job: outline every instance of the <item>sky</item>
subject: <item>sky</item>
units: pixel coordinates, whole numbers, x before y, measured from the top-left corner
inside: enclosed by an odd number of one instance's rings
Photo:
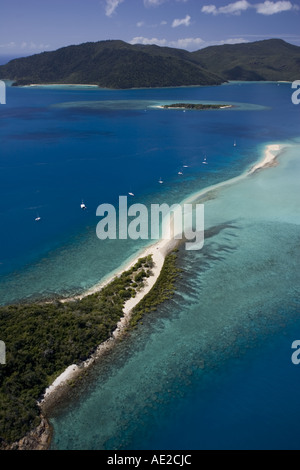
[[[0,56],[20,57],[53,50],[73,44],[111,39],[120,39],[132,44],[141,43],[181,48],[192,51],[213,45],[240,43],[279,37],[290,43],[300,46],[300,0],[283,1],[255,0],[121,0],[9,0],[5,1],[1,0]]]

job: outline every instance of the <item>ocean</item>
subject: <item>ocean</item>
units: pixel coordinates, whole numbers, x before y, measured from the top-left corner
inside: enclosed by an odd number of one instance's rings
[[[174,298],[147,316],[134,332],[91,370],[82,385],[77,387],[67,403],[50,416],[54,431],[52,449],[256,449],[299,448],[297,392],[300,369],[291,362],[291,343],[299,338],[300,319],[299,314],[299,108],[291,103],[291,83],[249,83],[233,82],[219,87],[200,87],[111,91],[85,87],[7,87],[7,104],[0,107],[1,210],[0,297],[2,304],[28,300],[66,297],[86,290],[116,272],[150,242],[127,240],[100,241],[96,235],[96,208],[103,203],[117,204],[120,195],[135,194],[134,201],[149,205],[153,203],[178,203],[212,185],[219,185],[204,199],[205,211],[205,244],[201,251],[188,252],[180,248],[177,261],[182,270]],[[274,143],[284,146],[277,165],[225,186],[221,183],[243,174],[263,157],[266,145]],[[234,104],[232,109],[202,111],[162,110],[154,106],[178,101]],[[86,212],[79,209],[82,201],[87,205]]]

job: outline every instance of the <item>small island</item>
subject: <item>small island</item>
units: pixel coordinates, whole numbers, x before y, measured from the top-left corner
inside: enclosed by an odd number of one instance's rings
[[[232,105],[216,104],[203,104],[183,103],[176,103],[174,104],[169,104],[161,106],[164,109],[178,109],[199,110],[220,109],[228,108],[232,108],[233,106]]]

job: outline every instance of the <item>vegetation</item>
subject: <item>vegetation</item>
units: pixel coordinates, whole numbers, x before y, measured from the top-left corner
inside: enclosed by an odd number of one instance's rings
[[[40,412],[37,401],[54,379],[70,365],[84,361],[95,351],[98,345],[110,337],[123,313],[124,302],[129,298],[135,296],[137,290],[143,286],[146,278],[150,276],[153,265],[152,255],[139,260],[134,267],[115,279],[99,292],[78,300],[63,302],[22,304],[0,307],[0,324],[1,338],[6,344],[6,365],[0,365],[0,445],[2,439],[9,443],[16,441],[39,424],[39,416]],[[165,283],[168,273],[164,267],[164,273]]]
[[[300,73],[300,47],[288,43],[279,39],[271,39],[249,43],[217,46],[210,47],[194,52],[193,55],[198,64],[206,69],[219,74],[226,80],[255,81],[293,81],[299,79]]]
[[[201,104],[183,103],[175,103],[177,104],[165,105],[162,107],[166,109],[172,108],[178,109],[177,108],[183,109],[200,110],[219,109],[225,106],[232,106],[221,104],[223,105],[217,104]]]
[[[73,84],[95,84],[105,88],[123,89],[127,88],[185,86],[192,85],[220,85],[224,80],[216,74],[208,72],[201,67],[191,59],[190,53],[170,48],[161,48],[154,46],[131,45],[121,41],[102,41],[94,43],[87,43],[75,46],[69,46],[55,51],[38,54],[29,57],[12,60],[7,64],[0,67],[0,77],[15,80],[17,85],[55,83],[62,84],[66,83]]]
[[[135,327],[145,314],[156,310],[157,306],[166,300],[170,299],[173,295],[175,290],[175,282],[181,270],[176,265],[176,260],[177,256],[175,251],[167,256],[159,277],[157,281],[151,290],[138,304],[133,310],[130,322],[130,327]]]
[[[189,52],[181,49],[162,47],[151,45],[131,45],[121,41],[103,41],[69,46],[50,52],[45,52],[28,57],[12,60],[7,64],[0,67],[0,79],[9,79],[14,80],[16,85],[55,83],[62,84],[95,84],[105,88],[123,89],[128,88],[184,86],[197,85],[218,85],[229,80],[242,80],[246,81],[257,80],[284,80],[293,81],[299,79],[300,73],[300,47],[289,44],[282,40],[276,39],[272,39],[250,43],[207,47],[195,52]]]

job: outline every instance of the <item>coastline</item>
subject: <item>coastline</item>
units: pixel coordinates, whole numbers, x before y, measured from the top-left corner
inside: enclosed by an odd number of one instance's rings
[[[266,80],[252,81],[246,80],[227,80],[219,84],[205,85],[182,85],[151,87],[137,87],[125,88],[121,90],[142,90],[169,89],[192,88],[200,88],[208,86],[218,87],[219,86],[227,86],[232,84],[257,83],[262,84],[266,83],[287,84],[292,84],[294,81],[284,80]],[[69,86],[90,87],[94,87],[99,89],[108,90],[118,90],[118,88],[113,88],[101,87],[95,84],[76,84],[68,83],[64,84],[60,83],[40,83],[42,84],[35,83],[24,85],[17,85],[21,88],[30,87],[36,87],[59,86]],[[8,78],[4,78],[1,80],[8,81],[14,83],[15,81]]]
[[[265,151],[264,160],[260,161],[250,169],[249,174],[252,174],[258,170],[269,167],[276,166],[277,164],[277,158],[285,147],[287,145],[271,144],[266,147]]]
[[[272,167],[277,166],[277,159],[288,145],[289,144],[266,144],[264,150],[263,154],[263,158],[259,160],[251,167],[238,176],[214,185],[208,187],[187,197],[182,203],[192,203],[207,195],[217,189],[233,184],[246,178],[252,175],[257,171]]]
[[[168,109],[175,110],[202,110],[204,111],[211,110],[230,109],[234,107],[234,105],[221,105],[218,107],[214,109],[205,108],[203,109],[194,109],[183,106],[177,106],[179,107],[164,105],[153,105],[152,108],[159,109],[165,109],[170,110]]]
[[[69,83],[64,84],[60,83],[49,83],[47,84],[35,84],[21,85],[19,86],[23,88],[36,87],[50,87],[54,86],[61,87],[82,87],[99,88],[99,86],[94,84],[73,84]]]
[[[140,302],[156,283],[164,264],[165,258],[182,240],[176,240],[172,239],[162,239],[150,246],[146,247],[143,251],[139,253],[125,266],[104,281],[90,289],[81,295],[68,299],[63,299],[62,302],[70,301],[82,298],[97,292],[110,282],[135,264],[139,258],[152,255],[154,263],[152,271],[153,275],[148,278],[146,283],[142,289],[137,293],[136,297],[130,299],[125,302],[123,310],[123,316],[118,323],[111,337],[97,347],[95,353],[80,365],[72,364],[65,369],[45,391],[38,403],[41,413],[41,424],[34,430],[17,443],[13,443],[14,448],[20,449],[33,447],[37,450],[45,450],[50,447],[52,432],[51,426],[47,419],[47,415],[51,408],[55,406],[60,399],[67,396],[70,385],[102,356],[113,348],[118,340],[126,330],[131,317],[132,309]],[[255,173],[257,171],[277,165],[277,157],[281,154],[283,149],[288,145],[285,144],[270,144],[265,146],[263,158],[245,172],[237,177],[231,179],[204,189],[188,198],[189,201],[194,201],[206,195],[215,189],[232,184]]]
[[[66,368],[64,372],[57,377],[54,381],[45,391],[39,403],[39,405],[43,413],[52,406],[58,398],[64,395],[70,384],[73,381],[104,354],[110,350],[125,331],[128,326],[133,308],[147,295],[156,283],[164,264],[165,258],[169,253],[177,247],[181,240],[163,239],[145,249],[140,253],[124,267],[123,267],[116,273],[103,282],[95,286],[79,296],[61,300],[64,303],[83,298],[99,291],[113,280],[136,264],[139,259],[151,255],[154,263],[152,270],[152,275],[147,279],[143,288],[138,292],[136,296],[129,299],[125,302],[123,310],[123,315],[118,323],[111,337],[97,347],[95,353],[80,365],[72,364]]]
[[[123,316],[118,323],[113,335],[107,340],[99,345],[95,353],[81,365],[72,364],[61,374],[56,379],[46,390],[40,403],[41,408],[48,407],[54,396],[64,392],[64,388],[71,381],[77,378],[84,370],[95,362],[103,353],[107,351],[113,346],[115,341],[120,337],[128,325],[132,309],[145,297],[155,284],[160,274],[166,255],[175,248],[181,241],[172,239],[162,239],[137,254],[127,265],[122,267],[118,272],[113,274],[109,278],[78,296],[62,300],[62,302],[67,302],[83,298],[99,291],[117,277],[130,268],[135,265],[139,258],[142,258],[152,254],[154,265],[152,270],[153,275],[148,278],[144,287],[140,290],[136,296],[126,301],[123,310]],[[215,185],[209,187],[188,198],[189,201],[202,197],[218,187],[231,184],[241,179],[249,176],[262,169],[277,165],[277,158],[287,145],[274,144],[270,144],[265,147],[264,157],[248,170],[239,176]]]

